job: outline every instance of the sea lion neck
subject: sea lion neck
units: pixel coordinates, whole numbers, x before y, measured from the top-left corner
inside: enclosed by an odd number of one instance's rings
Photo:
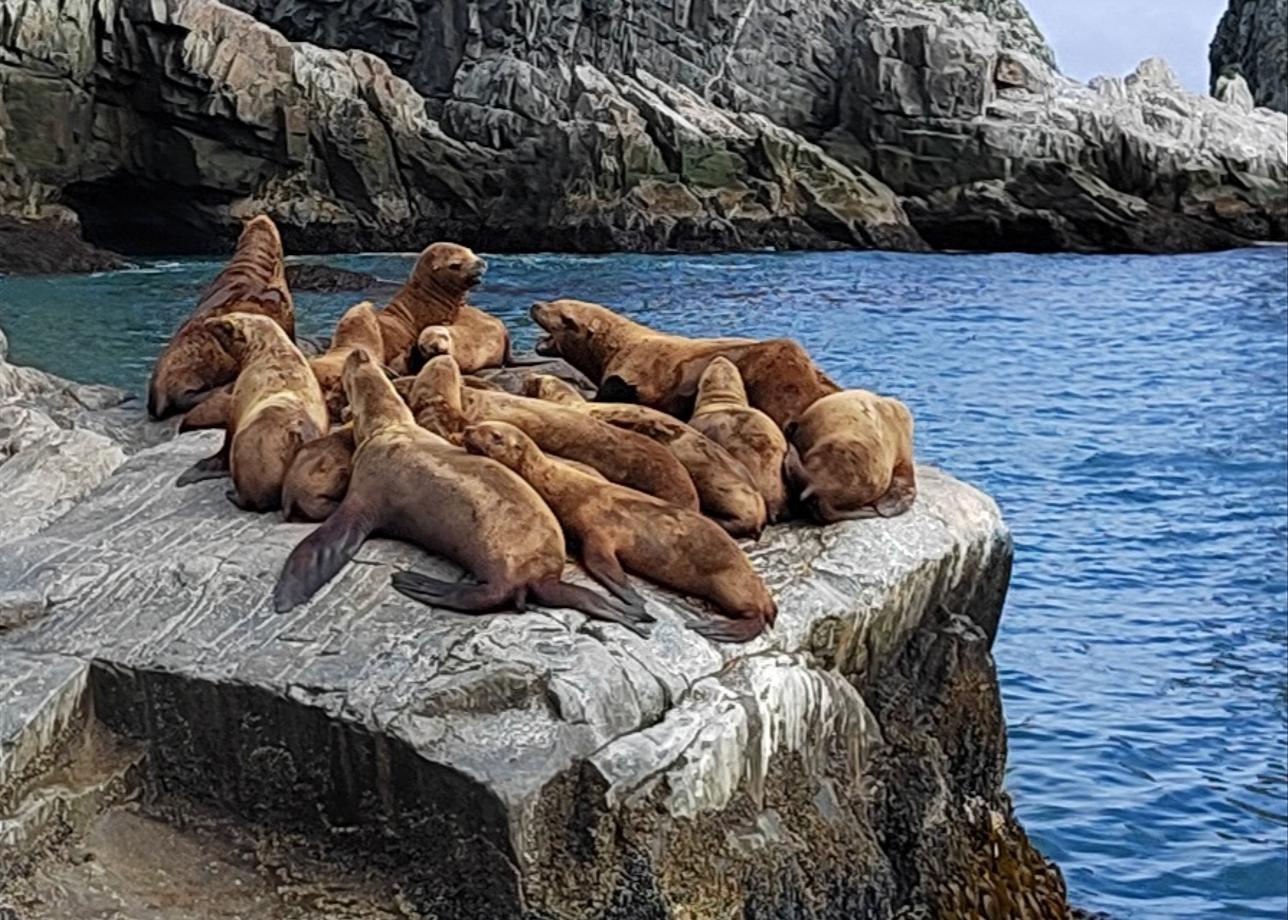
[[[468,288],[446,283],[431,273],[414,272],[385,309],[403,318],[412,328],[421,329],[431,325],[450,325],[456,321],[461,308],[465,305]]]
[[[359,446],[386,428],[397,426],[416,426],[415,417],[390,384],[382,378],[378,381],[364,381],[353,403],[353,419],[355,443]]]

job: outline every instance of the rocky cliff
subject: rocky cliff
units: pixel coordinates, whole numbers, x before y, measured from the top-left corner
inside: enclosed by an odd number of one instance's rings
[[[416,248],[429,238],[451,237],[487,249],[653,250],[773,247],[989,248],[1171,251],[1232,246],[1250,239],[1284,238],[1288,154],[1284,119],[1184,93],[1161,63],[1085,88],[1057,74],[1048,48],[1018,0],[484,0],[414,3],[409,0],[231,0],[240,10],[209,0],[0,0],[0,202],[25,215],[59,202],[76,210],[93,241],[122,249],[213,250],[227,244],[238,216],[267,209],[294,250]]]
[[[145,915],[276,917],[619,920],[727,916],[824,920],[932,916],[1069,917],[1061,874],[1028,843],[1004,790],[1005,729],[991,653],[1013,558],[1010,535],[991,499],[936,469],[922,467],[917,507],[897,520],[772,529],[749,551],[780,601],[775,631],[747,647],[714,646],[684,628],[690,608],[678,597],[641,585],[658,623],[649,639],[560,610],[472,617],[417,606],[388,587],[393,567],[452,568],[405,545],[376,540],[317,600],[290,617],[273,614],[267,603],[277,568],[308,528],[233,509],[216,481],[176,490],[175,473],[214,448],[217,432],[165,440],[170,429],[123,419],[116,392],[82,388],[0,362],[0,415],[10,427],[0,477],[37,450],[46,460],[79,431],[76,457],[96,459],[93,471],[24,464],[12,482],[59,481],[60,501],[30,502],[0,524],[0,904],[21,916]]]
[[[1217,95],[1221,79],[1241,74],[1248,83],[1255,104],[1282,112],[1288,112],[1288,0],[1231,0],[1229,7],[1219,24],[1210,49],[1211,81],[1213,93]]]

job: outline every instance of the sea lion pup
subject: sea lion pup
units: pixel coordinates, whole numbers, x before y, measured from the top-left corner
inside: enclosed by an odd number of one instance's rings
[[[467,248],[450,242],[437,242],[430,245],[420,254],[407,281],[387,305],[377,313],[384,349],[382,361],[400,375],[409,373],[412,353],[425,327],[456,324],[466,303],[467,292],[480,283],[486,270],[486,262]]]
[[[734,540],[713,522],[698,514],[618,485],[599,482],[546,457],[529,437],[512,425],[486,421],[466,428],[463,439],[467,450],[497,460],[522,475],[546,501],[565,528],[579,543],[585,570],[618,596],[630,597],[625,572],[631,572],[669,588],[709,600],[729,617],[690,627],[712,640],[735,642],[751,641],[776,620],[777,606],[763,582]]]
[[[502,464],[469,454],[421,428],[371,356],[357,348],[346,359],[343,383],[354,418],[355,452],[349,490],[333,514],[289,554],[274,593],[274,608],[283,613],[308,600],[354,556],[370,534],[405,540],[456,562],[477,578],[477,585],[448,582],[413,573],[398,573],[392,578],[395,589],[422,602],[465,612],[488,612],[512,606],[522,611],[528,595],[544,605],[577,609],[588,615],[632,627],[649,619],[643,609],[561,581],[566,555],[563,533],[552,512],[529,485]]]
[[[567,405],[579,407],[593,417],[618,427],[644,435],[666,447],[687,470],[698,493],[701,511],[734,536],[758,539],[766,523],[767,513],[765,501],[746,468],[724,448],[686,424],[653,409],[638,405],[574,402],[566,391],[555,394]]]
[[[848,390],[823,398],[811,406],[786,432],[793,447],[788,456],[787,474],[805,509],[818,521],[829,522],[878,516],[891,517],[910,509],[916,497],[916,476],[913,449],[913,419],[908,409],[897,400],[862,390]]]
[[[240,369],[232,394],[232,405],[227,420],[224,444],[219,453],[198,463],[178,480],[179,486],[230,471],[234,485],[228,497],[243,510],[264,511],[280,508],[283,481],[301,446],[328,433],[329,421],[321,390],[308,363],[278,324],[268,317],[253,314],[233,313],[206,320],[206,324],[221,346],[237,359]]]
[[[155,363],[148,385],[148,413],[158,419],[190,410],[215,389],[233,381],[238,371],[237,362],[221,348],[205,324],[206,319],[234,312],[262,314],[277,322],[293,341],[295,330],[293,303],[285,278],[281,240],[274,222],[264,214],[248,221],[243,229],[231,260],[206,289],[193,313],[175,334]]]
[[[352,423],[334,429],[325,436],[303,445],[296,455],[283,482],[282,493],[283,518],[288,521],[323,521],[338,507],[348,490],[355,447]]]
[[[332,422],[339,422],[344,402],[342,375],[345,359],[354,348],[363,348],[372,356],[383,355],[383,344],[379,321],[373,305],[367,300],[348,309],[338,322],[329,347],[325,353],[313,358],[309,362],[320,384]]]
[[[736,366],[725,357],[715,357],[701,375],[693,414],[689,420],[689,425],[723,447],[742,464],[764,499],[768,522],[784,520],[788,510],[784,473],[788,443],[782,432],[769,416],[749,405],[741,376]]]
[[[578,461],[598,470],[606,479],[696,511],[700,505],[697,490],[687,470],[667,449],[646,436],[612,426],[577,409],[501,392],[462,386],[460,371],[449,356],[439,356],[428,362],[417,377],[408,402],[419,422],[450,440],[458,440],[466,425],[485,420],[505,421],[525,431],[544,450],[560,458]]]
[[[440,355],[449,355],[456,360],[463,373],[470,374],[482,369],[507,365],[511,360],[509,331],[501,320],[469,304],[462,306],[453,324],[429,326],[422,330],[417,342],[417,350],[420,361],[424,362]]]
[[[548,334],[536,345],[538,354],[559,355],[599,384],[599,401],[643,404],[679,417],[688,417],[702,372],[713,357],[722,355],[733,362],[742,374],[750,404],[769,415],[781,428],[797,417],[814,401],[841,389],[817,368],[806,351],[793,340],[695,339],[662,333],[620,315],[600,305],[567,299],[533,304],[530,315]]]

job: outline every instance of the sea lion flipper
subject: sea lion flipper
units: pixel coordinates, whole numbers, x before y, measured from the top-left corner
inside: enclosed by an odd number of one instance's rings
[[[232,438],[231,433],[226,431],[224,440],[219,451],[215,454],[198,461],[176,479],[175,486],[181,487],[212,479],[227,478],[231,473],[229,459]]]
[[[190,410],[183,417],[177,430],[181,433],[198,430],[226,427],[233,408],[232,395],[233,384],[229,384],[213,392]]]
[[[274,609],[283,614],[308,600],[350,561],[374,528],[368,515],[352,503],[342,502],[337,510],[320,526],[296,546],[287,559],[274,592]]]
[[[400,593],[424,604],[466,613],[483,613],[497,611],[514,598],[514,591],[499,585],[452,582],[409,571],[395,572],[391,579],[392,586]]]
[[[563,607],[577,610],[592,618],[621,625],[643,637],[648,637],[648,632],[641,624],[654,622],[654,618],[643,609],[642,600],[639,605],[627,605],[619,601],[615,603],[588,589],[560,581],[549,580],[532,585],[532,593],[541,604],[552,607]]]
[[[712,641],[728,643],[744,643],[759,637],[764,631],[765,621],[758,617],[734,619],[721,617],[691,624],[687,627]]]
[[[916,494],[915,472],[910,476],[897,467],[890,486],[884,495],[876,502],[875,509],[878,515],[882,517],[895,517],[909,510],[915,502]]]
[[[638,611],[645,610],[645,603],[642,597],[630,586],[626,575],[614,553],[609,549],[603,548],[588,540],[584,540],[581,553],[583,566],[585,571],[617,598]]]

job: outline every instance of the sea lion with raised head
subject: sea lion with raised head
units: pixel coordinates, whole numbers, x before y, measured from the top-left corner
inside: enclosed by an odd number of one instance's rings
[[[283,518],[288,521],[323,521],[338,507],[348,490],[355,447],[352,423],[331,430],[326,436],[307,443],[298,451],[288,471],[282,487]]]
[[[466,247],[451,242],[436,242],[425,248],[419,256],[406,282],[386,306],[377,313],[384,348],[383,362],[400,375],[410,372],[412,355],[422,331],[431,326],[451,325],[456,322],[466,304],[467,293],[480,283],[486,270],[486,262]]]
[[[646,436],[612,426],[578,409],[505,393],[463,386],[458,368],[449,356],[433,358],[419,373],[410,393],[409,404],[420,423],[450,439],[457,439],[466,425],[483,420],[505,421],[525,431],[544,450],[559,457],[579,461],[599,471],[607,479],[696,511],[699,506],[698,493],[687,470],[667,449]]]
[[[752,640],[776,620],[775,601],[741,549],[719,526],[697,513],[614,484],[603,483],[546,457],[531,438],[514,426],[496,422],[485,422],[468,427],[462,436],[467,450],[503,463],[527,480],[548,504],[568,532],[576,536],[585,570],[621,599],[634,597],[624,573],[631,572],[671,589],[709,600],[729,618],[703,622],[691,628],[717,641],[740,642]]]
[[[249,220],[243,229],[231,260],[206,289],[191,316],[176,333],[156,361],[148,385],[148,413],[158,419],[190,410],[215,390],[235,380],[238,369],[236,360],[222,349],[205,323],[206,319],[234,312],[265,315],[279,324],[290,341],[294,339],[295,330],[293,302],[285,279],[282,244],[276,227],[269,217],[260,215]]]
[[[916,474],[913,447],[913,418],[902,402],[862,390],[846,390],[819,400],[787,429],[792,448],[788,456],[787,473],[802,505],[815,520],[830,522],[871,517],[892,517],[909,510],[916,498]]]
[[[373,305],[367,300],[348,309],[338,321],[328,349],[322,354],[313,358],[309,362],[322,390],[332,422],[339,422],[344,403],[342,380],[344,361],[354,348],[363,348],[372,356],[378,358],[385,354],[378,315]]]
[[[538,354],[559,355],[599,384],[598,401],[639,403],[682,418],[689,416],[700,378],[710,360],[720,354],[735,363],[743,378],[750,404],[769,415],[781,427],[800,415],[813,401],[841,389],[817,368],[806,351],[793,340],[695,339],[658,332],[599,305],[568,299],[534,304],[530,314],[547,334],[537,345]]]
[[[404,540],[458,563],[478,580],[475,584],[448,582],[409,572],[394,575],[395,589],[422,602],[464,612],[483,613],[512,607],[522,610],[529,595],[541,604],[577,609],[588,615],[637,629],[650,618],[641,608],[561,581],[567,553],[561,527],[544,501],[521,477],[497,462],[469,454],[417,425],[412,415],[378,365],[364,350],[356,349],[346,359],[343,383],[354,420],[355,451],[348,492],[330,517],[294,549],[286,561],[274,594],[274,608],[283,613],[308,600],[349,562],[369,535],[379,535]]]
[[[282,485],[300,447],[328,432],[329,420],[321,390],[308,363],[275,320],[256,314],[232,313],[205,320],[207,326],[222,348],[237,360],[239,371],[232,391],[223,447],[218,454],[201,461],[179,478],[179,486],[230,472],[233,484],[228,497],[243,510],[264,511],[280,508]]]
[[[723,447],[744,466],[765,501],[768,522],[783,520],[788,510],[784,471],[788,447],[787,438],[768,415],[750,406],[738,367],[724,357],[716,357],[710,362],[700,378],[697,398],[689,425]]]

